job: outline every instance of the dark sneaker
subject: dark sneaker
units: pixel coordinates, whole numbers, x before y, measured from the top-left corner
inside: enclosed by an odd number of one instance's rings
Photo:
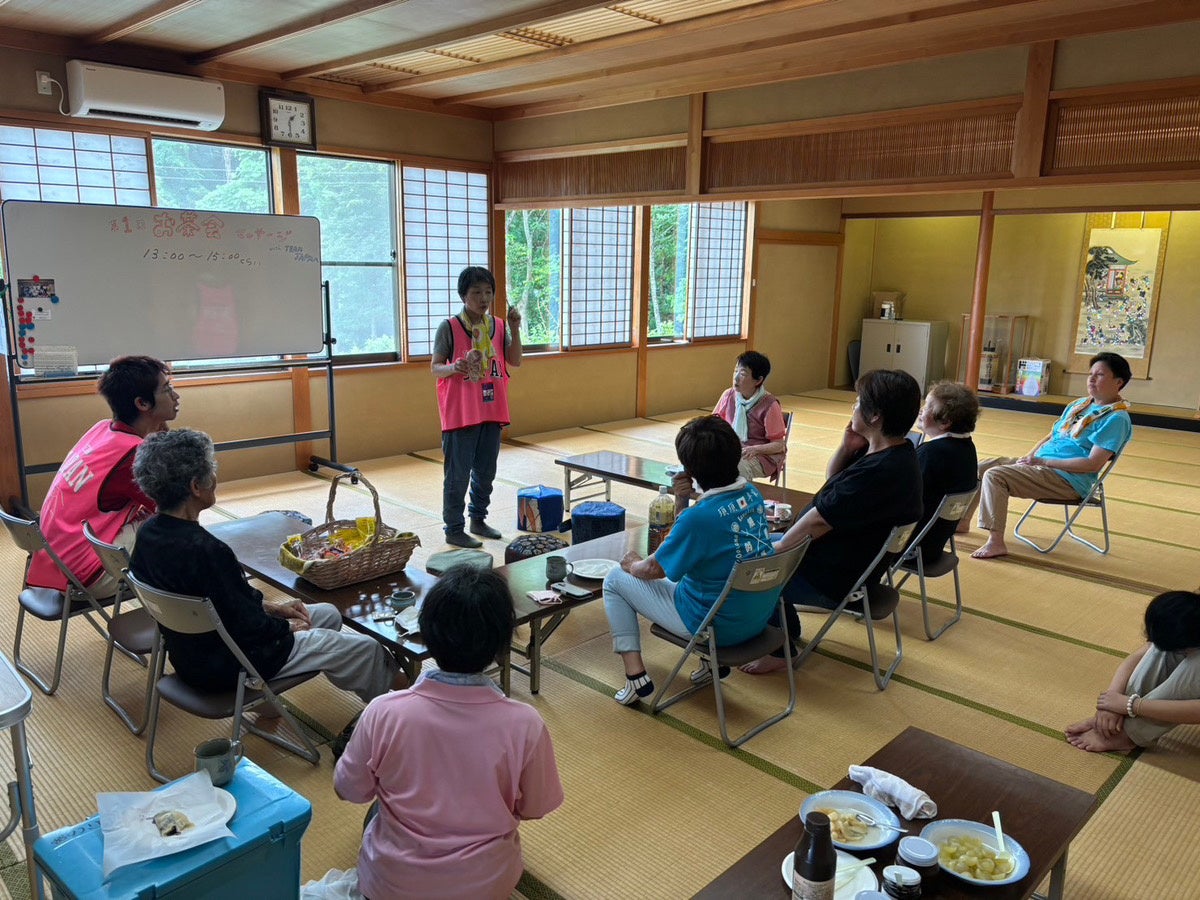
[[[464,531],[460,530],[446,533],[445,538],[446,543],[457,547],[473,549],[482,547],[482,542],[465,533]]]
[[[356,715],[345,727],[334,740],[331,745],[332,754],[335,761],[341,757],[347,747],[360,716]]]
[[[485,521],[481,519],[472,519],[469,530],[472,534],[491,539],[502,539],[501,532],[487,525]]]

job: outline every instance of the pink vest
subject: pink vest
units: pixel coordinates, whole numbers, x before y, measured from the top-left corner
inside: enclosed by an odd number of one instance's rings
[[[470,382],[465,375],[456,374],[437,380],[437,393],[442,431],[452,431],[489,422],[498,422],[505,426],[510,423],[507,392],[508,374],[504,358],[505,334],[503,320],[493,317],[494,331],[491,338],[498,355],[485,362],[482,382]],[[471,335],[456,315],[449,319],[454,348],[448,361],[458,360],[472,350]]]
[[[780,405],[776,397],[767,392],[747,413],[747,438],[744,443],[748,447],[771,442],[767,434],[766,422],[767,416],[771,409]],[[736,389],[730,388],[723,393],[714,410],[714,414],[732,424],[736,414]],[[782,465],[787,453],[759,457],[765,477],[770,478]]]
[[[102,566],[83,533],[82,526],[86,519],[100,539],[111,543],[137,510],[129,507],[111,512],[100,511],[98,506],[101,486],[116,464],[143,441],[139,435],[111,429],[111,420],[102,420],[94,425],[74,446],[58,470],[41,509],[40,524],[46,540],[69,569],[86,585],[98,576]],[[66,590],[67,580],[46,552],[40,550],[31,561],[26,580],[28,585]]]

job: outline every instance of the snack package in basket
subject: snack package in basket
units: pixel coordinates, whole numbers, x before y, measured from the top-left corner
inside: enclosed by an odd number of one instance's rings
[[[301,534],[289,536],[280,549],[280,563],[322,589],[330,589],[386,575],[403,569],[416,546],[421,545],[418,537],[410,532],[399,532],[381,522],[378,494],[360,472],[339,474],[332,482],[327,507],[325,523]],[[375,515],[346,520],[333,520],[333,503],[339,481],[353,476],[369,490],[374,501]]]

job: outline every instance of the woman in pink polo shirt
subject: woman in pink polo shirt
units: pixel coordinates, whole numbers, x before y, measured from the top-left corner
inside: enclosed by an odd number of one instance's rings
[[[420,631],[439,669],[423,672],[410,689],[380,696],[366,707],[335,770],[335,790],[342,799],[360,803],[378,799],[380,812],[367,824],[358,861],[359,891],[370,900],[410,897],[473,900],[509,897],[524,871],[517,825],[524,819],[537,819],[556,809],[564,800],[550,737],[541,716],[529,705],[507,698],[484,672],[510,640],[514,622],[512,598],[505,580],[491,570],[457,567],[448,571],[426,596],[419,618]]]

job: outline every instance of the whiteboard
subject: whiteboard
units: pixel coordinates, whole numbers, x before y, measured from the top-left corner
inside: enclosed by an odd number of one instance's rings
[[[104,364],[123,354],[146,354],[173,361],[313,353],[323,351],[324,320],[321,285],[320,228],[317,218],[140,207],[8,200],[1,207],[10,315],[19,363],[40,373],[70,368],[62,362],[73,358],[78,366]]]

